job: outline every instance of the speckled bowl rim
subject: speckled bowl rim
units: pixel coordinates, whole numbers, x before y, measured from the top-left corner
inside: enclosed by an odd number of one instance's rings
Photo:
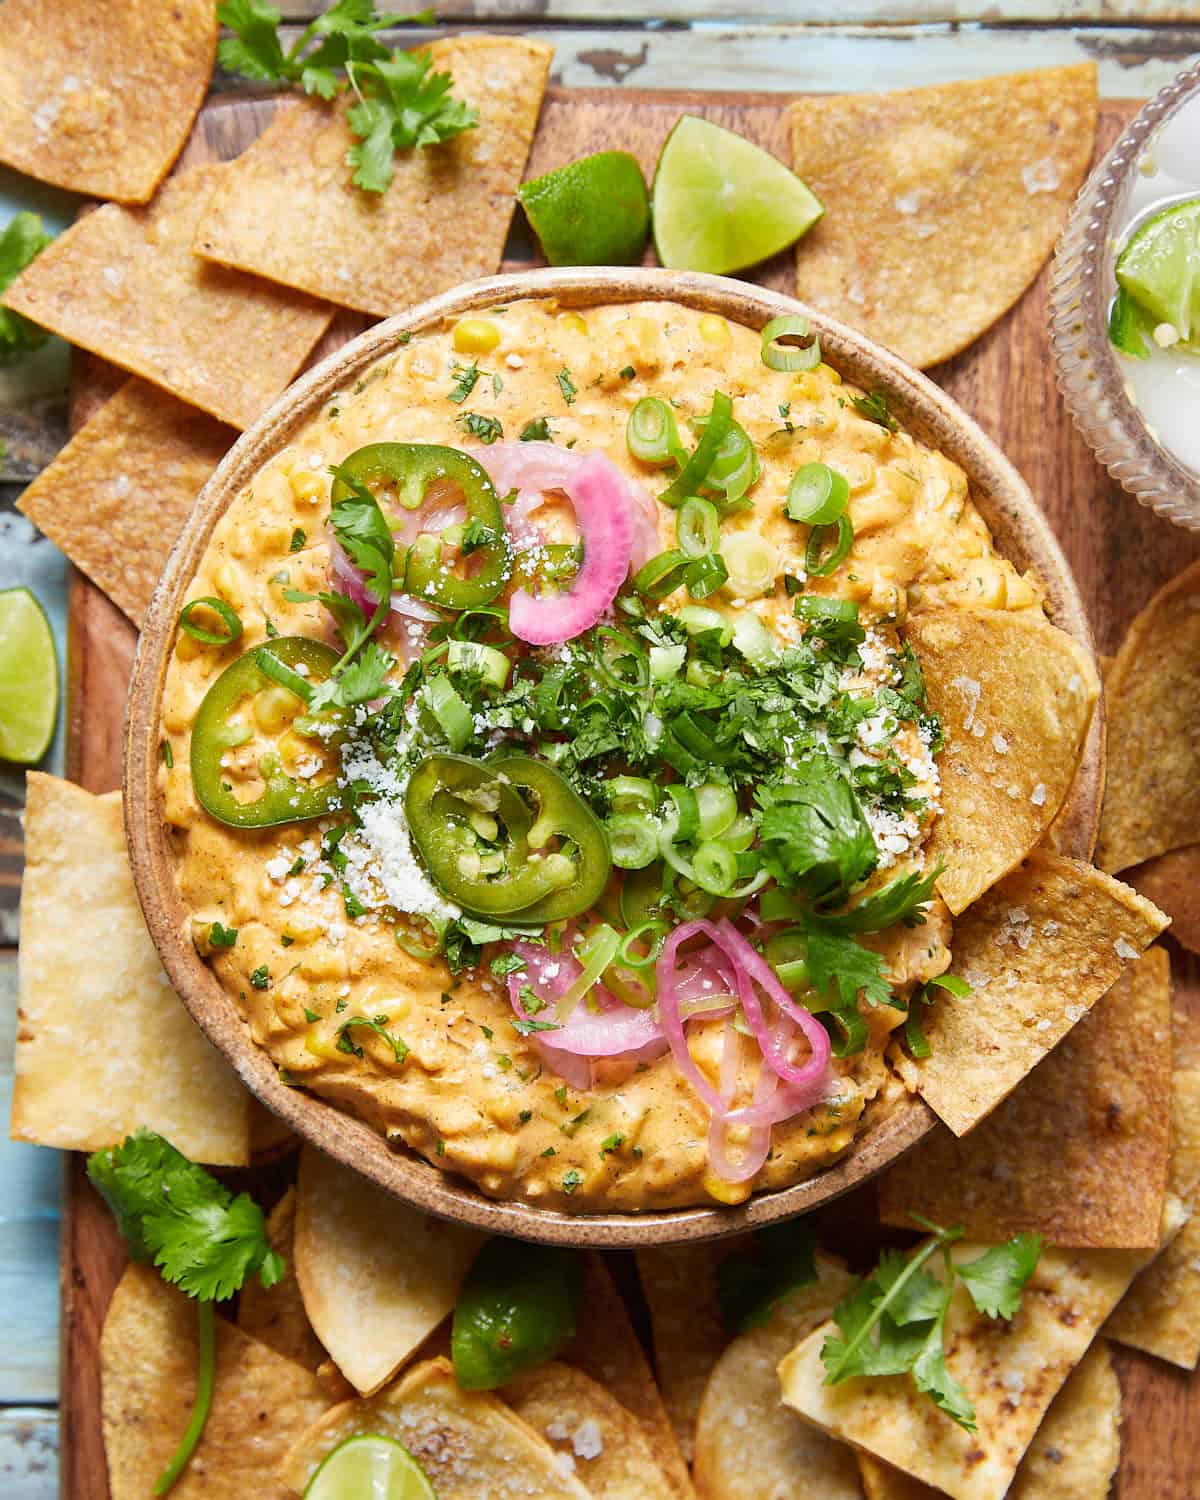
[[[370,329],[298,380],[231,449],[202,491],[166,566],[145,619],[132,674],[124,743],[124,809],[134,880],[151,935],[177,992],[199,1025],[257,1098],[303,1138],[403,1200],[425,1211],[496,1233],[578,1247],[619,1248],[704,1240],[759,1226],[816,1208],[868,1180],[926,1135],[936,1122],[923,1100],[907,1097],[865,1130],[848,1153],[824,1173],[794,1186],[756,1194],[742,1206],[575,1215],[485,1196],[469,1182],[443,1172],[333,1104],[283,1084],[266,1052],[254,1043],[234,1004],[189,940],[189,916],[178,893],[157,784],[161,700],[179,609],[218,519],[241,488],[337,390],[415,334],[472,311],[523,298],[551,297],[570,307],[643,300],[672,300],[759,329],[780,313],[807,314],[829,361],[856,383],[885,392],[898,418],[920,439],[938,448],[967,472],[974,501],[991,527],[999,549],[1022,570],[1033,569],[1045,584],[1051,617],[1090,651],[1094,649],[1081,598],[1058,543],[1022,478],[978,425],[932,382],[862,335],[789,297],[728,278],[650,269],[533,270],[479,281],[438,296]],[[1070,797],[1057,825],[1059,848],[1087,858],[1094,843],[1103,777],[1102,730],[1098,714]]]
[[[1153,133],[1188,100],[1200,94],[1199,61],[1180,74],[1139,111],[1082,187],[1054,255],[1050,292],[1050,331],[1057,383],[1080,433],[1111,476],[1143,505],[1172,522],[1191,530],[1200,530],[1200,479],[1151,436],[1141,415],[1125,393],[1126,378],[1107,338],[1107,318],[1114,287],[1114,239],[1120,234],[1139,157]]]

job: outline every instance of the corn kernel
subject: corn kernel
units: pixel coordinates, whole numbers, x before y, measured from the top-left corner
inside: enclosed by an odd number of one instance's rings
[[[706,342],[712,345],[724,348],[730,347],[732,340],[732,336],[727,321],[718,315],[706,314],[699,319],[698,327],[701,338]]]
[[[1008,577],[1006,587],[1006,609],[1017,610],[1032,607],[1038,603],[1040,597],[1036,588],[1024,577],[1019,575]]]
[[[266,733],[273,734],[279,733],[292,723],[300,707],[298,700],[289,690],[279,685],[273,685],[255,694],[253,705],[254,722]]]
[[[589,331],[586,321],[578,312],[570,311],[558,314],[557,321],[565,328],[582,336],[587,336]]]
[[[288,728],[277,741],[277,751],[286,770],[292,771],[301,760],[310,757],[313,753],[312,742],[301,737]]]
[[[289,481],[292,492],[297,500],[305,503],[314,504],[325,498],[325,482],[320,475],[307,468],[295,468],[289,477]]]
[[[972,602],[983,607],[1001,609],[1005,607],[1007,596],[1007,586],[1004,573],[1000,566],[985,561],[975,570],[972,580]]]
[[[202,644],[184,631],[180,631],[174,648],[177,658],[183,662],[189,662],[196,659],[205,648]]]
[[[705,1173],[702,1184],[705,1192],[713,1199],[723,1204],[734,1205],[744,1202],[749,1198],[752,1188],[751,1182],[731,1183],[723,1180],[710,1171]]]
[[[228,603],[236,609],[240,601],[240,586],[237,571],[227,562],[221,564],[215,571],[213,577],[217,593]]]
[[[793,399],[814,400],[819,400],[824,392],[824,385],[814,371],[805,371],[794,374],[790,388]]]
[[[842,377],[839,372],[832,367],[822,361],[816,368],[817,372],[822,375],[831,383],[839,386],[842,382]]]
[[[455,325],[453,332],[453,347],[458,353],[485,354],[495,349],[499,343],[501,335],[500,330],[495,323],[487,319],[470,317],[459,320]]]

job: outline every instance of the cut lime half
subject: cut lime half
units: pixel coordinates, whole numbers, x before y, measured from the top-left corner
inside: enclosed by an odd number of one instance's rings
[[[524,183],[517,193],[550,265],[620,265],[640,262],[649,232],[649,208],[645,182],[638,161],[627,152],[609,151],[585,157]]]
[[[58,663],[50,624],[39,602],[27,588],[21,587],[0,592],[0,759],[33,766],[42,758],[51,743],[57,718],[59,687]]]
[[[1137,230],[1117,260],[1116,280],[1138,307],[1145,311],[1158,325],[1167,324],[1177,333],[1179,342],[1194,346],[1200,343],[1200,198],[1172,205],[1151,218]]]
[[[790,246],[822,216],[824,206],[799,178],[769,153],[732,132],[703,119],[685,113],[673,128],[660,154],[653,185],[652,206],[655,247],[663,266],[725,275],[752,265]]]
[[[437,1500],[435,1492],[418,1464],[400,1443],[378,1434],[364,1434],[349,1438],[329,1453],[304,1491],[304,1500]]]

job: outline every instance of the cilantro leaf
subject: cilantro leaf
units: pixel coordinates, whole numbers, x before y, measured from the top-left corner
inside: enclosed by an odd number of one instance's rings
[[[384,193],[392,181],[394,170],[393,118],[390,111],[382,102],[371,99],[355,105],[347,113],[347,121],[352,131],[360,139],[346,151],[346,164],[355,168],[352,178],[353,185],[369,192]]]
[[[814,1242],[810,1232],[794,1221],[755,1231],[744,1246],[721,1261],[717,1268],[717,1291],[722,1320],[730,1333],[737,1334],[766,1324],[777,1306],[793,1292],[816,1281]]]
[[[798,888],[816,902],[843,897],[874,869],[878,856],[873,836],[853,789],[830,756],[818,753],[794,768],[789,783],[759,788],[761,853],[763,865],[782,887]]]
[[[961,1383],[951,1374],[945,1362],[944,1325],[950,1299],[947,1289],[942,1313],[932,1324],[917,1356],[912,1365],[913,1380],[918,1390],[931,1396],[936,1406],[967,1431],[974,1433],[977,1429],[974,1407]]]
[[[23,210],[14,216],[0,235],[0,293],[5,290],[51,241],[53,237],[45,232],[40,216]],[[0,362],[40,347],[48,337],[47,332],[15,311],[0,307]]]
[[[363,1048],[354,1042],[350,1035],[351,1028],[364,1027],[381,1037],[391,1047],[396,1064],[402,1064],[408,1056],[410,1049],[403,1039],[393,1034],[387,1028],[388,1016],[379,1016],[374,1018],[362,1017],[350,1017],[337,1030],[337,1050],[360,1058],[364,1056]]]
[[[834,914],[823,914],[812,919],[827,931],[841,933],[872,932],[884,931],[902,920],[918,926],[925,920],[922,908],[932,900],[935,882],[943,871],[941,865],[925,878],[914,872],[890,882],[851,910]]]
[[[1002,1245],[990,1248],[975,1260],[957,1265],[957,1273],[967,1287],[975,1307],[988,1317],[1011,1319],[1018,1310],[1022,1291],[1036,1268],[1044,1243],[1038,1234],[1022,1233]]]
[[[807,961],[810,981],[818,991],[824,993],[832,985],[836,986],[841,1008],[847,1009],[855,1005],[860,991],[870,1005],[888,1004],[892,997],[891,988],[886,979],[882,957],[848,936],[829,931],[813,922],[806,931]]]
[[[347,708],[383,697],[388,689],[387,674],[395,664],[396,658],[375,640],[366,640],[356,658],[338,674],[315,686],[312,692],[310,705],[313,712],[336,708]]]
[[[569,406],[574,404],[577,394],[577,388],[574,383],[570,370],[564,366],[556,375],[556,380],[566,405]]]
[[[474,361],[470,366],[457,365],[453,367],[455,382],[447,397],[452,403],[462,405],[470,395],[479,379],[480,373],[478,362]]]
[[[893,433],[899,431],[899,424],[890,412],[886,396],[883,392],[875,390],[864,396],[851,398],[851,404],[861,416]]]
[[[394,169],[394,153],[440,143],[478,125],[477,110],[448,96],[453,81],[449,73],[430,72],[431,58],[429,52],[396,52],[351,68],[360,101],[347,112],[347,124],[362,143],[350,147],[346,162],[356,167],[354,183],[368,191],[383,192],[391,185]]]
[[[529,420],[519,432],[519,441],[553,441],[548,417],[543,417]]]
[[[503,436],[503,427],[499,419],[473,412],[466,412],[457,419],[457,424],[488,447]]]
[[[278,33],[281,17],[279,11],[265,0],[221,0],[217,7],[217,20],[235,34],[220,41],[217,56],[222,67],[253,80],[271,82],[292,82],[295,74],[283,52]]]

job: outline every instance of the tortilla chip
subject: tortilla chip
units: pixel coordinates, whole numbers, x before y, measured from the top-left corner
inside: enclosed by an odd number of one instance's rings
[[[589,1251],[585,1257],[584,1288],[576,1337],[563,1353],[561,1359],[586,1373],[637,1418],[653,1452],[656,1462],[668,1476],[678,1500],[694,1500],[694,1492],[686,1463],[661,1394],[625,1304],[601,1254]]]
[[[1134,1248],[1156,1245],[1167,1186],[1171,1072],[1171,1008],[1169,962],[1166,950],[1155,946],[1134,963],[1004,1103],[962,1140],[943,1128],[904,1157],[879,1183],[883,1222],[912,1229],[915,1213],[940,1224],[963,1224],[971,1238],[998,1242],[1024,1231],[1039,1232],[1056,1246]]]
[[[553,1449],[492,1394],[459,1390],[449,1361],[439,1358],[418,1365],[380,1393],[335,1407],[298,1439],[279,1471],[284,1484],[301,1495],[316,1469],[331,1450],[356,1433],[368,1432],[390,1437],[402,1443],[419,1463],[440,1500],[564,1500],[590,1500],[580,1481],[566,1473]]]
[[[824,1255],[817,1256],[818,1280],[793,1294],[775,1309],[768,1323],[734,1339],[714,1367],[705,1390],[697,1420],[695,1444],[696,1485],[706,1500],[761,1500],[768,1496],[787,1496],[791,1500],[862,1500],[853,1450],[811,1426],[781,1404],[777,1368],[781,1359],[816,1326],[825,1322],[854,1281],[839,1260]]]
[[[383,196],[354,188],[345,158],[354,141],[341,111],[312,100],[283,107],[259,140],[229,167],[199,226],[194,245],[198,255],[381,317],[474,278],[495,273],[499,268],[515,198],[535,130],[553,48],[520,37],[462,36],[435,41],[429,48],[435,70],[453,74],[453,96],[473,104],[481,124],[443,145],[397,154],[394,181]]]
[[[327,1358],[326,1351],[313,1331],[301,1297],[294,1264],[294,1233],[296,1189],[288,1189],[266,1219],[271,1246],[284,1260],[284,1275],[271,1289],[264,1289],[257,1278],[250,1278],[240,1294],[237,1315],[238,1327],[282,1356],[314,1372]]]
[[[118,605],[139,627],[169,552],[199,492],[236,437],[236,432],[152,385],[133,378],[81,428],[49,466],[25,489],[17,507]]]
[[[182,148],[206,93],[215,55],[218,27],[213,0],[174,0],[168,7],[151,0],[94,0],[81,10],[76,0],[5,0],[4,23],[0,31],[0,161],[29,175],[88,196],[140,203],[148,200]]]
[[[896,1068],[956,1135],[963,1135],[994,1109],[1116,982],[1119,977],[1166,926],[1166,917],[1137,893],[1089,865],[1036,849],[1022,865],[971,907],[955,924],[952,971],[973,986],[965,999],[941,993],[923,1023],[932,1054],[922,1061],[898,1057]]]
[[[11,1131],[13,1139],[87,1152],[113,1145],[143,1125],[160,1133],[192,1160],[213,1165],[245,1165],[249,1159],[249,1097],[241,1082],[201,1033],[170,986],[144,923],[128,865],[119,792],[98,797],[53,776],[31,771],[27,783],[25,838],[26,861],[21,900],[21,949]]]
[[[230,166],[212,165],[192,168],[170,179],[149,207],[130,209],[110,203],[81,218],[37,257],[4,293],[3,303],[79,346],[99,354],[233,426],[247,428],[288,384],[333,316],[332,307],[243,275],[204,264],[191,253],[192,234],[210,196]]]
[[[250,1139],[252,1162],[257,1166],[275,1162],[299,1146],[300,1138],[277,1116],[263,1105],[256,1098],[252,1098],[250,1126]]]
[[[1056,1396],[1019,1467],[1006,1500],[1106,1500],[1120,1460],[1120,1386],[1106,1345],[1097,1339]],[[939,1500],[939,1492],[860,1451],[858,1459],[865,1500]]]
[[[919,367],[935,364],[963,350],[1013,305],[1037,275],[1061,231],[1093,154],[1097,113],[1096,68],[1091,63],[889,93],[807,97],[791,106],[793,168],[827,207],[824,218],[798,243],[797,284],[799,298],[857,327]]]
[[[1190,1370],[1200,1359],[1200,1069],[1185,1069],[1175,1072],[1172,1113],[1174,1137],[1171,1161],[1171,1189],[1189,1208],[1191,1216],[1161,1256],[1138,1277],[1104,1329],[1110,1337]]]
[[[651,1319],[655,1366],[662,1398],[683,1455],[689,1463],[694,1460],[696,1422],[709,1376],[730,1340],[722,1322],[717,1298],[716,1267],[721,1256],[715,1244],[707,1242],[658,1247],[636,1251],[637,1268]],[[723,1245],[723,1249],[738,1243],[737,1237]]]
[[[946,866],[936,888],[956,916],[1018,864],[1039,843],[1058,812],[1074,778],[1099,690],[1094,663],[1083,647],[1036,612],[972,611],[945,607],[910,617],[904,632],[922,663],[930,708],[941,717],[946,743],[938,761],[941,783],[941,812],[934,824],[927,852],[930,864]]]
[[[578,1370],[551,1361],[503,1389],[503,1398],[519,1416],[557,1452],[563,1471],[574,1473],[595,1500],[674,1500],[677,1490],[657,1461],[649,1440],[635,1417],[597,1382]]]
[[[959,1500],[1002,1500],[1050,1404],[1135,1275],[1153,1257],[1155,1251],[1045,1249],[1011,1323],[977,1314],[963,1285],[956,1283],[946,1324],[946,1366],[965,1388],[976,1409],[978,1432],[967,1432],[917,1390],[910,1377],[857,1378],[827,1386],[819,1349],[836,1326],[831,1322],[812,1332],[779,1366],[784,1401],[823,1429]],[[956,1262],[978,1257],[984,1246],[959,1242],[951,1251]],[[1177,1232],[1179,1204],[1173,1203],[1167,1232]],[[937,1256],[927,1264],[941,1274]]]
[[[112,1500],[146,1500],[187,1428],[196,1388],[198,1358],[196,1304],[164,1282],[156,1269],[130,1264],[117,1287],[104,1322],[100,1346],[103,1430]],[[330,1405],[312,1374],[217,1317],[216,1373],[212,1406],[196,1453],[171,1491],[174,1500],[276,1500],[285,1493],[275,1476],[278,1464],[293,1443]]]
[[[1180,944],[1194,953],[1200,954],[1200,842],[1167,852],[1122,872],[1123,879],[1166,913],[1171,919],[1170,935]]]
[[[422,1214],[310,1146],[301,1151],[296,1198],[294,1244],[296,1274],[305,1308],[315,1333],[350,1383],[365,1395],[376,1390],[388,1380],[454,1306],[462,1280],[484,1237],[475,1230]]]

